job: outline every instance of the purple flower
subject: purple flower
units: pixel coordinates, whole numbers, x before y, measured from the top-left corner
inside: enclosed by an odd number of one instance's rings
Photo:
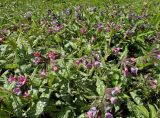
[[[112,104],[115,104],[117,102],[117,98],[115,97],[110,97],[110,100]]]
[[[98,25],[98,29],[101,29],[103,26],[101,22],[99,22]]]
[[[105,108],[105,112],[106,112],[110,111],[111,107],[108,105],[107,104]]]
[[[111,113],[107,112],[105,114],[105,118],[113,118],[113,115]]]
[[[11,75],[8,79],[8,81],[10,84],[16,81],[16,78]]]
[[[138,68],[136,67],[131,67],[130,70],[131,68],[131,73],[138,75],[137,74]]]
[[[67,9],[66,12],[67,15],[70,15],[71,14],[71,10],[69,9]]]
[[[21,93],[21,91],[19,87],[17,87],[13,89],[13,93],[17,94],[15,95],[20,95]]]
[[[92,107],[87,113],[87,117],[90,118],[94,118],[97,112],[97,111],[96,107]]]
[[[87,57],[85,56],[84,55],[81,59],[83,64],[87,64],[87,59],[86,61]]]
[[[92,68],[92,64],[90,63],[88,63],[85,65],[87,69],[91,69]]]
[[[18,85],[23,86],[26,82],[26,77],[22,75],[18,77]]]

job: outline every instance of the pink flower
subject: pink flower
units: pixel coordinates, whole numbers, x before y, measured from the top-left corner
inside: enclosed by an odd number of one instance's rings
[[[55,26],[53,30],[58,32],[59,31],[64,28],[63,27],[62,25],[57,25],[59,26]]]
[[[127,77],[129,73],[128,69],[129,68],[125,67],[123,72],[125,77]]]
[[[75,64],[78,65],[83,61],[80,59],[79,59],[75,61]]]
[[[21,93],[21,91],[19,87],[17,87],[13,89],[13,93],[17,94],[15,95],[20,95]]]
[[[94,118],[97,112],[97,111],[96,107],[93,107],[86,113],[88,118]]]
[[[57,66],[53,66],[53,70],[54,72],[58,72],[59,70]]]
[[[112,92],[112,95],[115,95],[121,92],[120,87],[116,87],[112,90],[111,94]]]
[[[42,58],[40,57],[35,57],[35,59],[33,61],[36,65],[40,63],[42,60]]]
[[[157,85],[158,82],[155,78],[152,82],[152,83]]]
[[[87,117],[89,118],[93,118],[93,112],[92,111],[88,111],[87,113]]]
[[[96,61],[93,63],[94,67],[99,67],[100,66],[100,62],[98,61]]]
[[[18,85],[23,86],[26,82],[26,77],[22,75],[18,77]]]
[[[44,69],[42,69],[41,74],[40,72],[41,77],[46,77],[47,73],[46,75],[46,70]]]
[[[157,57],[158,60],[160,60],[160,54],[158,54]]]
[[[83,28],[82,27],[80,31],[81,33],[82,34],[86,34],[87,33],[87,29],[88,28],[84,27]]]
[[[118,47],[113,50],[114,54],[117,54],[115,55],[119,54],[119,53],[121,49],[122,48]]]
[[[25,98],[29,96],[29,95],[28,91],[25,91],[23,95],[24,98],[25,96]]]
[[[110,100],[112,104],[115,104],[117,102],[117,98],[115,97],[110,97]]]
[[[48,57],[49,58],[52,60],[55,60],[57,57],[57,53],[52,51],[50,51],[50,53],[49,51],[47,55]]]
[[[0,44],[3,43],[4,39],[4,37],[0,35]]]
[[[107,112],[105,114],[105,118],[113,118],[113,115],[111,113]]]
[[[130,60],[133,65],[136,61],[136,58],[132,57],[131,56]]]
[[[153,81],[152,79],[151,85],[152,89],[156,89],[158,84],[158,82],[155,78]]]
[[[10,84],[16,81],[16,78],[11,75],[8,79],[8,81]]]

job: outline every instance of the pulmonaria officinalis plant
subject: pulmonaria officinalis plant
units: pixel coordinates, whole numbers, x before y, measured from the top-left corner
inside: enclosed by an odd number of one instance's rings
[[[6,118],[21,118],[25,117],[30,118],[42,117],[53,118],[57,118],[61,117],[66,118],[80,118],[84,117],[93,118],[116,118],[137,117],[156,118],[159,113],[160,103],[159,98],[160,78],[159,74],[160,70],[160,55],[159,10],[159,5],[157,1],[114,1],[109,1],[105,2],[100,0],[95,2],[79,1],[72,2],[58,1],[53,5],[53,2],[48,0],[43,4],[39,1],[32,1],[32,4],[25,1],[14,1],[9,1],[0,3],[1,10],[0,25],[0,83],[0,116]]]

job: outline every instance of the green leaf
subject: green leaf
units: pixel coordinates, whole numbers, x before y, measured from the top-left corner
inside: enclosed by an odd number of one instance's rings
[[[77,118],[87,118],[86,115],[86,113],[84,113],[82,114]]]
[[[17,64],[6,64],[4,68],[7,69],[14,69],[18,68],[19,65]]]
[[[126,45],[124,52],[121,54],[120,59],[121,60],[123,60],[127,55],[128,51],[128,47]]]
[[[149,104],[148,104],[150,112],[150,114],[151,118],[156,118],[156,112],[157,114],[155,107],[153,105]]]
[[[96,90],[100,96],[103,96],[105,91],[105,86],[103,81],[101,81],[98,77],[97,79],[96,86],[97,86]]]
[[[149,115],[149,113],[147,109],[142,105],[138,105],[137,107],[137,111],[138,109],[140,113],[146,118],[150,118]]]
[[[0,116],[4,118],[9,118],[9,112],[8,114],[5,110],[1,109],[0,110]]]
[[[35,115],[38,116],[43,112],[44,108],[46,105],[47,104],[46,101],[40,100],[39,102],[38,100],[36,107],[36,111]]]
[[[36,74],[37,70],[38,67],[36,67],[30,77],[31,81],[33,80]]]
[[[134,102],[136,102],[136,104],[142,105],[141,98],[137,96],[136,91],[132,91],[134,92],[130,92],[131,97],[133,98]]]

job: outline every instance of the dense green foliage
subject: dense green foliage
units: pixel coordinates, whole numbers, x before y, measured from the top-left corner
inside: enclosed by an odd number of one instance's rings
[[[0,117],[5,118],[20,117],[37,118],[105,118],[124,118],[128,117],[143,118],[155,118],[159,116],[160,112],[160,32],[160,1],[156,0],[148,1],[137,0],[139,1],[129,0],[102,0],[75,1],[65,0],[18,0],[14,1],[8,0],[0,0]]]

